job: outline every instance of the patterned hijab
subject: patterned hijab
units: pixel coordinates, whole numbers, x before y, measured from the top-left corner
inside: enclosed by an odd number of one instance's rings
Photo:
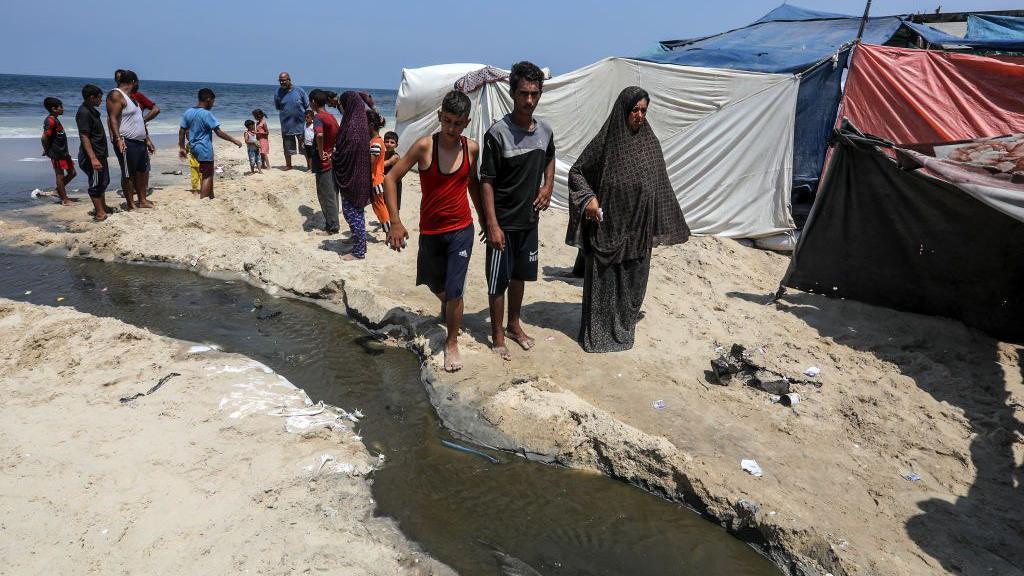
[[[632,132],[627,123],[628,116],[638,102],[649,99],[648,93],[640,87],[631,86],[621,92],[606,122],[573,166],[569,175],[570,222],[566,242],[581,247],[585,253],[594,255],[600,264],[605,265],[647,257],[652,246],[684,243],[690,234],[668,175],[661,146],[649,123],[645,121],[637,133]],[[585,220],[584,209],[594,196],[598,199],[605,220],[600,223]]]
[[[343,115],[337,142],[332,159],[333,171],[338,191],[346,201],[358,208],[366,207],[370,200],[372,178],[369,148],[370,141],[366,111],[366,101],[370,96],[348,90],[339,96],[339,108]]]

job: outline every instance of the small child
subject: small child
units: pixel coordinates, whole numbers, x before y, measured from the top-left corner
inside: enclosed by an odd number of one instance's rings
[[[73,161],[70,155],[66,134],[58,117],[64,113],[62,101],[54,97],[45,97],[43,104],[49,114],[44,121],[43,133],[41,139],[43,150],[43,156],[50,158],[55,175],[56,187],[62,205],[70,205],[71,201],[68,197],[66,191],[66,184],[72,180],[76,174]]]
[[[370,137],[370,149],[372,184],[372,207],[380,225],[386,235],[390,228],[390,219],[383,192],[385,156],[385,143],[379,134],[379,129],[384,126],[385,120],[372,108],[368,108],[366,112]]]
[[[312,170],[312,164],[315,153],[315,139],[314,118],[315,114],[312,108],[306,110],[305,115],[304,140],[304,152],[307,164],[307,169]]]
[[[254,120],[247,120],[244,122],[245,130],[243,137],[246,144],[251,173],[262,173],[261,162],[261,157],[259,145],[255,131],[256,126]]]
[[[392,167],[397,164],[401,157],[397,152],[397,146],[399,142],[398,135],[393,131],[388,131],[383,138],[386,150],[385,157],[384,172],[385,176],[389,173]],[[402,180],[397,181],[397,206],[400,210],[401,205],[402,191]]]
[[[255,131],[259,145],[263,169],[270,169],[269,156],[269,130],[265,114],[262,110],[257,108],[252,111],[252,115],[256,122],[256,129]]]

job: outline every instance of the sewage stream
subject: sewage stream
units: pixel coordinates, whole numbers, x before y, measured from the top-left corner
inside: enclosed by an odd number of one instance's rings
[[[267,365],[307,392],[310,398],[366,414],[357,429],[371,450],[387,455],[384,467],[373,474],[373,492],[380,514],[396,519],[404,533],[427,551],[465,576],[501,573],[487,542],[526,563],[542,575],[686,575],[777,576],[780,571],[750,547],[692,511],[625,484],[598,475],[531,462],[507,453],[490,452],[500,463],[442,446],[441,439],[452,439],[440,425],[420,380],[420,361],[411,351],[383,347],[349,319],[307,302],[275,298],[239,281],[218,281],[181,270],[32,256],[0,254],[0,297],[46,305],[69,305],[93,315],[111,317],[170,337],[219,345],[224,351],[243,354]],[[262,308],[253,311],[255,299],[262,302]]]

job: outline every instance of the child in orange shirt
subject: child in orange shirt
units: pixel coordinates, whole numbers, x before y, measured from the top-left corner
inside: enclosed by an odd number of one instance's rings
[[[367,108],[367,117],[370,134],[370,149],[372,184],[372,207],[380,225],[386,234],[390,229],[390,219],[387,207],[384,199],[383,190],[386,149],[385,143],[379,132],[386,122],[373,108]]]

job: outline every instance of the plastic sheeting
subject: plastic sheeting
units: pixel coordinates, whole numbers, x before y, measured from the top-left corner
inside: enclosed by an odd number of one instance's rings
[[[1021,105],[1021,95],[1024,90],[1024,58],[998,58],[882,46],[862,45],[855,50],[841,113],[861,130],[899,144],[956,141],[1024,132],[1024,109]]]
[[[693,233],[755,238],[784,232],[794,227],[789,205],[792,175],[792,140],[798,80],[792,76],[673,66],[613,57],[547,81],[536,115],[552,125],[556,143],[556,182],[552,205],[558,208],[566,208],[568,169],[603,124],[620,90],[629,85],[643,86],[652,96],[648,120],[661,142],[671,182]],[[463,75],[483,65],[448,65],[404,71],[396,110],[401,153],[418,138],[438,130],[437,111],[444,93]],[[467,135],[480,141],[489,125],[511,111],[512,102],[506,86],[494,84],[469,94],[474,107]]]
[[[992,39],[963,38],[951,35],[930,26],[904,20],[902,24],[918,34],[928,43],[944,48],[952,48],[965,47],[981,49],[1017,51],[1024,50],[1024,35],[1008,39],[1004,38]]]
[[[802,233],[782,285],[835,298],[847,298],[903,310],[955,318],[999,336],[1019,341],[1024,338],[1024,299],[1020,288],[1024,281],[1024,223],[982,201],[956,183],[917,171],[904,170],[874,142],[850,130],[837,134],[835,151],[810,217]]]
[[[965,38],[972,40],[1024,40],[1024,18],[1019,17],[977,14],[968,14],[967,19],[967,30]]]
[[[674,47],[670,50],[659,50],[642,55],[642,59],[671,64],[781,73],[797,73],[832,55],[856,39],[861,18],[758,22],[746,27]],[[868,18],[862,40],[867,43],[884,44],[898,31],[902,24],[898,17]]]
[[[644,54],[641,58],[657,62],[756,71],[803,74],[797,105],[794,145],[794,186],[806,185],[815,190],[822,169],[828,138],[834,127],[841,94],[841,80],[847,64],[847,50],[842,48],[852,43],[856,38],[861,18],[846,15],[810,10],[783,3],[750,26],[697,40],[665,42],[671,49],[659,48]],[[880,44],[887,42],[901,28],[899,17],[868,18],[862,41]],[[838,54],[833,62],[812,69],[813,65]]]

